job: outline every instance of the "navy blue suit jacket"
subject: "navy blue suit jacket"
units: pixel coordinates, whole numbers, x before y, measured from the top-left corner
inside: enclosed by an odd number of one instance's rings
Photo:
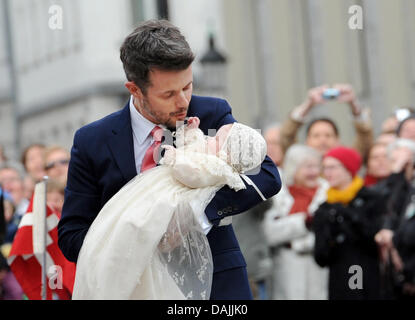
[[[70,162],[62,216],[58,226],[59,246],[68,260],[76,262],[80,250],[85,236],[91,224],[105,203],[129,181],[137,175],[134,156],[133,137],[128,103],[123,109],[95,122],[81,128],[75,133]],[[235,192],[225,185],[216,195],[206,209],[205,213],[214,226],[208,234],[208,238],[213,256],[214,270],[211,299],[249,299],[251,295],[246,275],[246,264],[233,230],[232,225],[224,226],[218,226],[220,220],[230,215],[234,215],[245,211],[263,201],[251,185],[245,190]],[[209,129],[218,129],[225,124],[236,122],[231,113],[231,109],[228,103],[223,99],[192,96],[187,115],[200,117],[200,129],[207,135]],[[259,174],[250,177],[262,192],[267,199],[280,191],[281,183],[278,170],[270,159],[266,157]]]

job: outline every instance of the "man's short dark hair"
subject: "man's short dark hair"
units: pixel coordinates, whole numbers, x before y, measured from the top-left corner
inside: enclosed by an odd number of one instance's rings
[[[178,28],[166,20],[150,20],[142,23],[125,39],[120,49],[120,56],[128,81],[134,82],[141,90],[145,94],[147,89],[151,84],[149,78],[149,73],[152,69],[156,69],[166,71],[178,71],[187,69],[194,60],[195,57],[186,40]]]
[[[337,138],[339,135],[339,131],[335,123],[331,119],[327,118],[319,118],[312,120],[308,125],[306,129],[306,135],[308,136],[313,125],[319,122],[324,122],[330,125],[333,129],[336,136]]]

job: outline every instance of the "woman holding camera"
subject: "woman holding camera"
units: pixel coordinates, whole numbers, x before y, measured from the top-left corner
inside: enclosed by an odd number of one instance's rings
[[[325,155],[323,161],[323,174],[330,185],[326,202],[322,204],[316,212],[313,222],[313,228],[316,236],[314,255],[316,262],[321,266],[329,266],[329,299],[354,300],[379,299],[380,283],[378,250],[374,238],[375,234],[379,231],[382,212],[384,207],[382,197],[377,193],[364,187],[363,179],[357,175],[361,165],[361,158],[358,152],[353,149],[340,146],[330,150]]]

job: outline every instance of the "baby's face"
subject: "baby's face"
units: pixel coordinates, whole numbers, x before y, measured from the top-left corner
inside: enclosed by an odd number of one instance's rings
[[[232,128],[232,124],[228,124],[223,126],[219,129],[214,137],[208,137],[207,143],[208,147],[208,150],[209,154],[216,154],[220,151],[222,147],[225,142],[231,128]]]

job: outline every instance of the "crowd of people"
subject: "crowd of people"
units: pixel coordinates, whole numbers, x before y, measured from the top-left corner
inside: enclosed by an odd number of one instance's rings
[[[413,108],[401,108],[385,119],[380,135],[375,136],[370,116],[370,110],[361,108],[352,87],[347,84],[337,84],[329,88],[338,90],[338,96],[330,100],[349,105],[356,136],[352,146],[344,146],[337,124],[330,118],[310,118],[310,112],[316,105],[322,105],[329,100],[324,93],[329,87],[325,85],[310,89],[304,102],[292,110],[288,118],[281,124],[275,124],[265,130],[264,135],[268,145],[268,154],[279,168],[283,184],[282,190],[263,205],[263,210],[252,210],[248,214],[251,218],[235,217],[234,226],[243,251],[248,261],[248,273],[256,299],[369,299],[415,299],[415,179],[414,172],[415,146],[415,114]],[[304,143],[297,143],[299,128],[306,126]],[[264,239],[261,244],[252,245],[251,237]]]
[[[415,298],[415,112],[410,108],[402,108],[383,121],[381,134],[375,137],[369,111],[361,108],[352,87],[346,83],[332,86],[339,92],[336,102],[349,104],[356,136],[352,146],[343,145],[340,133],[334,121],[328,118],[309,119],[312,108],[328,101],[324,96],[326,85],[310,89],[304,102],[293,110],[282,125],[272,125],[263,132],[267,144],[268,154],[278,167],[284,186],[277,195],[247,212],[234,217],[233,224],[247,262],[252,291],[257,299],[298,299],[302,300],[327,299],[411,299]],[[27,209],[36,183],[48,175],[47,204],[56,212],[62,211],[70,154],[64,147],[33,144],[25,149],[19,163],[7,160],[4,150],[0,146],[0,199],[3,219],[0,223],[1,258],[0,283],[0,297],[6,299],[22,299],[24,295],[8,266],[6,260],[20,221]],[[306,124],[304,143],[298,143],[299,129]]]
[[[42,181],[46,175],[48,178],[46,195],[46,199],[48,207],[60,216],[64,200],[64,189],[66,185],[67,174],[70,157],[70,153],[65,148],[56,145],[48,146],[41,144],[32,144],[23,151],[20,162],[7,160],[4,149],[0,148],[0,205],[0,220],[1,269],[0,286],[0,299],[23,299],[25,296],[19,284],[14,277],[6,260],[9,255],[12,244],[22,218],[26,212],[33,194],[36,183]]]

